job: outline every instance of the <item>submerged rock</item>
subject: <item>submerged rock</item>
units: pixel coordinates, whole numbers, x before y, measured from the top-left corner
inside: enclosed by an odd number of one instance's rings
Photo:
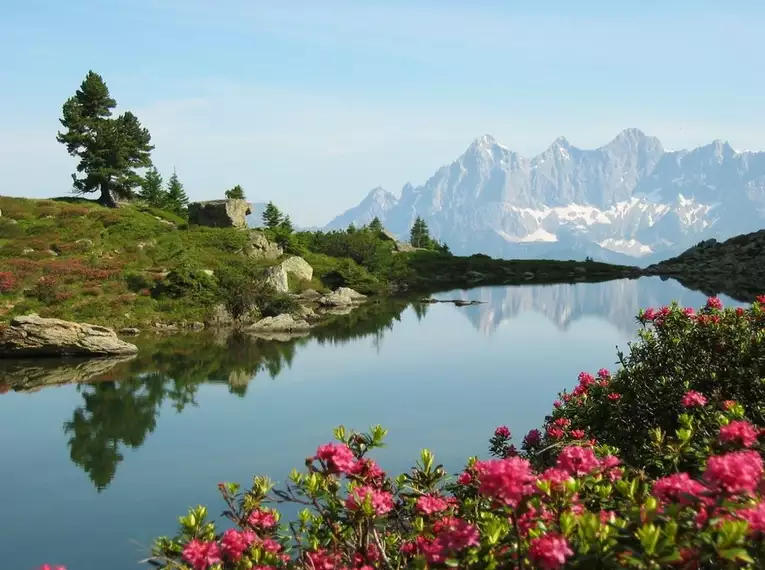
[[[281,314],[274,317],[267,317],[260,320],[253,324],[248,326],[246,330],[251,331],[285,332],[294,331],[302,331],[310,329],[313,326],[305,320],[299,318],[297,319],[289,314]]]
[[[350,288],[345,287],[341,287],[336,290],[318,299],[318,304],[323,306],[334,307],[352,305],[362,303],[367,299],[366,295],[361,294]]]
[[[0,357],[53,356],[93,356],[130,355],[138,352],[137,347],[118,338],[112,329],[100,326],[41,317],[36,314],[15,317],[7,327],[0,331]]]

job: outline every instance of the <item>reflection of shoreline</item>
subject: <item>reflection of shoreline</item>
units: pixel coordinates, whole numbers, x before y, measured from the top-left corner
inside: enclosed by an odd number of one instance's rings
[[[632,337],[639,328],[635,318],[640,309],[665,305],[674,300],[685,306],[699,307],[705,301],[706,295],[700,292],[687,289],[675,280],[664,280],[654,277],[635,279],[624,279],[606,282],[545,285],[529,285],[479,288],[470,290],[445,292],[434,296],[441,299],[452,298],[481,301],[482,304],[455,309],[465,314],[476,329],[486,334],[492,335],[501,324],[510,320],[525,312],[534,312],[542,314],[563,331],[568,330],[574,322],[588,316],[600,318],[612,324],[622,333]],[[739,304],[732,299],[724,299],[725,304]]]
[[[30,392],[37,391],[45,387],[105,381],[112,381],[117,378],[110,373],[119,365],[128,362],[136,357],[131,355],[126,357],[108,358],[26,359],[13,360],[5,359],[0,362],[0,384],[18,392]]]

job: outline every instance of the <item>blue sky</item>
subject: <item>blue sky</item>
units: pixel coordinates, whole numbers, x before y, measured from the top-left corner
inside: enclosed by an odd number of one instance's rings
[[[479,134],[490,133],[507,146],[528,155],[542,151],[560,134],[585,149],[604,144],[624,128],[637,127],[660,138],[667,148],[690,147],[723,138],[739,149],[765,150],[765,76],[762,72],[761,30],[765,29],[765,3],[757,1],[532,1],[510,0],[455,1],[269,0],[10,0],[0,5],[0,174],[3,194],[43,197],[68,193],[74,162],[54,140],[63,101],[73,93],[89,68],[103,75],[121,109],[134,111],[153,134],[155,163],[167,176],[175,166],[192,199],[218,198],[226,188],[241,183],[253,201],[272,199],[302,225],[324,224],[379,184],[396,193],[405,182],[422,183],[440,166],[457,157]]]

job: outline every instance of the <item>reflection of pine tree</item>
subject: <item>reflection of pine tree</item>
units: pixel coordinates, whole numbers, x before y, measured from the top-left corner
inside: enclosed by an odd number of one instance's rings
[[[412,303],[412,307],[417,318],[419,322],[425,317],[430,307],[428,303]]]
[[[86,472],[99,491],[107,487],[114,477],[119,464],[123,459],[121,447],[139,448],[155,428],[160,409],[164,403],[170,404],[180,413],[187,405],[196,405],[195,396],[200,383],[225,383],[232,394],[243,397],[250,382],[260,372],[265,372],[273,379],[292,365],[298,348],[308,342],[336,344],[370,336],[379,348],[385,331],[393,328],[405,306],[399,302],[362,305],[348,315],[317,329],[313,337],[296,339],[288,342],[274,342],[243,335],[232,335],[217,343],[204,334],[164,339],[141,351],[138,357],[119,365],[109,373],[127,379],[119,382],[106,382],[78,386],[84,402],[73,412],[72,419],[64,424],[72,461]]]

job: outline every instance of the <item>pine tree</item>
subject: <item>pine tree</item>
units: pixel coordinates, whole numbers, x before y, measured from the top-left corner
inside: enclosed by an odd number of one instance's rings
[[[141,185],[142,179],[134,170],[151,166],[150,152],[153,148],[148,130],[142,127],[137,117],[129,111],[113,119],[112,112],[117,102],[111,97],[107,86],[100,75],[89,71],[77,92],[64,103],[60,122],[67,132],[57,132],[57,141],[65,145],[69,154],[79,159],[76,173],[72,174],[74,191],[78,193],[100,192],[99,202],[110,207],[116,207],[120,200],[133,198],[133,189]]]
[[[168,182],[166,196],[166,209],[180,215],[184,215],[188,202],[188,198],[181,182],[180,182],[176,172],[174,171]]]
[[[142,181],[138,197],[146,202],[152,207],[163,208],[166,206],[167,198],[167,194],[163,186],[163,179],[156,167],[152,167],[146,173]]]
[[[368,226],[368,229],[376,233],[379,233],[383,231],[383,227],[381,222],[379,218],[375,216]]]
[[[264,224],[267,228],[275,228],[281,224],[283,220],[282,214],[280,211],[273,203],[269,201],[262,215],[262,219]]]
[[[415,221],[410,231],[410,243],[413,247],[426,248],[430,246],[432,242],[426,222],[419,216],[415,220]]]
[[[294,230],[294,228],[289,215],[286,215],[280,223],[279,226],[280,229],[287,233],[292,233]]]
[[[226,199],[234,200],[233,199],[245,200],[245,194],[243,189],[239,184],[230,189],[225,192]]]
[[[357,230],[356,226],[352,223],[350,223],[346,230],[346,233],[351,234],[355,233]]]

